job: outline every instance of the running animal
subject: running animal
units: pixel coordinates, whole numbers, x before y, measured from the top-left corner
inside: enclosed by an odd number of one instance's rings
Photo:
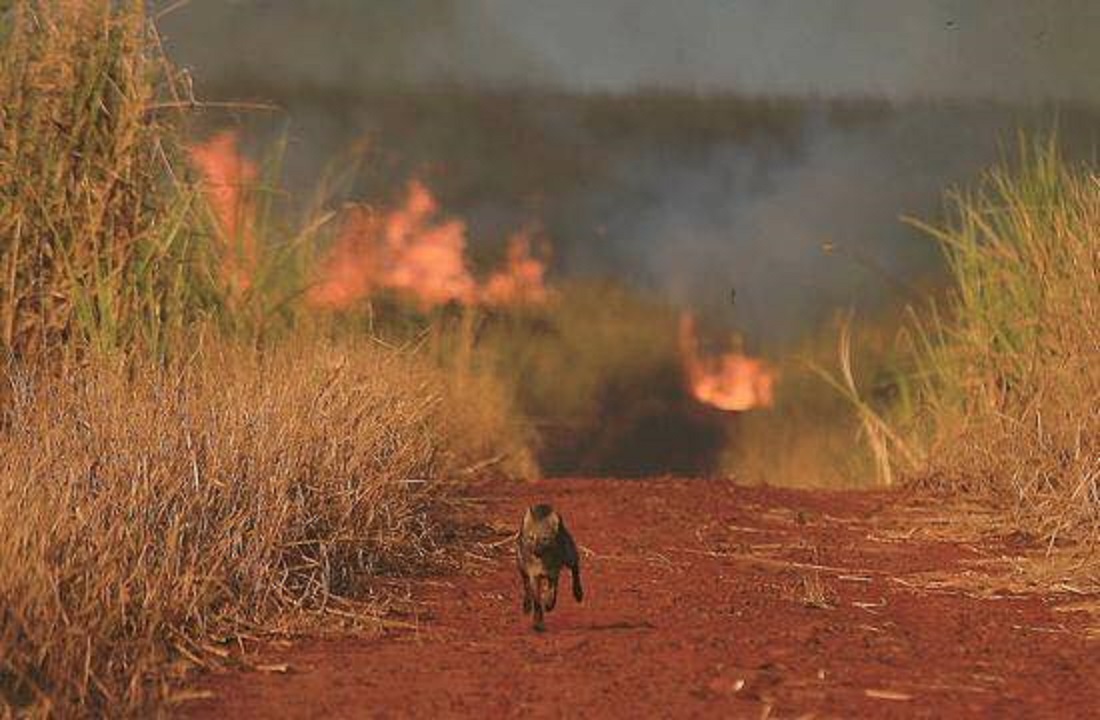
[[[570,568],[572,576],[572,589],[575,600],[580,603],[583,598],[583,589],[581,581],[578,550],[559,513],[548,504],[537,504],[528,508],[523,517],[517,540],[517,563],[523,591],[523,610],[525,614],[534,613],[533,626],[536,631],[544,631],[544,613],[554,609],[556,602],[559,578],[562,567]]]

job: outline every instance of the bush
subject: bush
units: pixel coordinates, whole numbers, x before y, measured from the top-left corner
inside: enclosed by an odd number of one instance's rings
[[[513,386],[517,405],[536,429],[540,464],[548,473],[642,476],[663,472],[706,473],[716,469],[718,454],[725,440],[728,414],[701,407],[687,392],[677,344],[675,308],[611,284],[574,282],[560,287],[556,298],[545,306],[488,317],[478,333],[478,354],[490,373]]]

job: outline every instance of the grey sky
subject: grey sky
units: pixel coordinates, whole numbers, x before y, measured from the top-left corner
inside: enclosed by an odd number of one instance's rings
[[[1100,103],[1100,3],[1093,0],[809,0],[563,0],[544,1],[496,0],[196,0],[164,20],[164,28],[178,57],[216,85],[229,79],[277,87],[310,86],[352,92],[381,84],[533,85],[571,90],[632,91],[641,87],[788,95],[864,95],[896,99],[931,98],[989,98],[1019,102],[1052,100]]]

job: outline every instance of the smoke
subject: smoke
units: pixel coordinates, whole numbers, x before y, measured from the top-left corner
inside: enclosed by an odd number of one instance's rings
[[[524,86],[573,92],[606,91],[626,94],[643,89],[800,96],[885,98],[900,101],[919,99],[990,99],[1016,103],[1052,100],[1100,104],[1100,54],[1094,51],[1100,33],[1100,6],[1090,0],[1037,3],[1030,0],[691,0],[676,2],[625,0],[560,0],[540,3],[505,0],[405,0],[400,3],[354,2],[350,0],[205,0],[166,15],[162,24],[177,58],[202,70],[206,82],[351,92],[394,86],[456,84],[474,87]]]
[[[648,154],[624,158],[616,169],[614,185],[636,200],[626,203],[620,194],[598,200],[610,217],[608,234],[615,239],[611,260],[631,268],[639,280],[681,304],[709,310],[711,316],[730,320],[757,341],[780,344],[794,340],[839,307],[870,306],[909,299],[914,279],[933,271],[938,256],[929,238],[903,225],[900,216],[936,217],[944,186],[970,178],[997,158],[997,139],[1011,128],[982,113],[962,114],[980,129],[978,138],[967,126],[952,130],[942,112],[913,108],[856,128],[835,125],[822,111],[811,112],[803,123],[797,153],[778,159],[743,143],[719,143],[704,158],[673,161]],[[577,267],[593,266],[595,259],[581,257]]]
[[[870,96],[904,100],[916,98],[982,98],[1015,101],[1100,99],[1096,78],[1100,60],[1093,48],[1100,29],[1100,12],[1095,3],[1081,1],[1039,4],[1025,0],[912,2],[904,0],[755,0],[736,2],[713,0],[677,3],[624,0],[525,4],[484,0],[477,4],[483,22],[508,28],[515,43],[542,73],[532,80],[570,89],[619,91],[654,87],[757,94]],[[486,70],[478,78],[510,83],[524,80],[514,73]]]
[[[1024,0],[908,2],[880,0],[639,2],[622,0],[521,3],[504,0],[364,2],[325,0],[206,0],[171,13],[161,22],[171,55],[193,71],[200,96],[218,99],[261,98],[278,102],[287,112],[259,128],[272,133],[289,118],[293,143],[287,165],[293,184],[308,190],[328,162],[365,135],[374,149],[352,194],[358,199],[393,201],[412,176],[425,179],[447,212],[466,219],[474,258],[502,247],[509,233],[533,222],[547,230],[558,274],[612,276],[739,327],[753,343],[789,344],[840,306],[874,306],[906,294],[911,283],[938,266],[932,243],[898,221],[903,213],[936,219],[944,188],[973,180],[1021,126],[1049,127],[1056,117],[1065,146],[1079,158],[1094,161],[1100,117],[1099,5],[1087,0],[1035,3]]]

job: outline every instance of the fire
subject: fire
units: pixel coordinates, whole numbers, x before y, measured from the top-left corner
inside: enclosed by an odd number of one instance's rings
[[[543,302],[549,297],[545,282],[546,263],[531,253],[531,231],[522,231],[510,237],[505,263],[481,284],[472,275],[467,259],[467,225],[463,220],[442,216],[436,198],[425,184],[415,179],[408,184],[402,203],[385,214],[360,206],[346,212],[337,239],[321,262],[318,280],[307,296],[312,306],[344,309],[380,290],[392,290],[415,297],[424,308],[449,303],[504,305]],[[190,159],[203,176],[202,190],[212,213],[223,255],[223,272],[228,283],[237,293],[250,288],[258,262],[255,201],[253,197],[258,175],[256,166],[239,152],[237,132],[225,130],[190,148]]]
[[[773,404],[776,372],[763,361],[737,353],[728,353],[713,357],[702,356],[699,351],[694,318],[691,314],[684,312],[680,318],[680,351],[691,392],[699,402],[725,411],[737,412],[769,407]]]
[[[255,165],[238,151],[238,135],[233,131],[221,131],[206,141],[190,148],[191,161],[203,175],[203,192],[210,207],[218,228],[218,238],[222,245],[224,260],[223,271],[228,282],[238,290],[246,290],[250,285],[257,261],[257,250],[254,224],[255,207],[249,191],[255,187],[258,173]]]
[[[420,181],[409,182],[404,201],[393,211],[381,215],[364,208],[357,208],[348,213],[336,241],[321,267],[320,278],[308,297],[315,305],[336,309],[345,308],[379,290],[394,290],[415,297],[425,308],[450,302],[501,304],[543,301],[547,293],[544,282],[545,264],[531,255],[528,233],[519,233],[511,238],[505,266],[491,275],[483,287],[472,275],[466,258],[467,226],[461,219],[439,218],[439,205],[429,189]]]
[[[544,261],[531,255],[531,231],[526,230],[518,232],[509,238],[507,256],[504,267],[493,273],[486,282],[481,292],[482,301],[491,305],[511,305],[525,302],[532,303],[542,303],[549,297],[544,278],[547,266]]]
[[[433,219],[438,211],[438,204],[426,186],[415,180],[410,182],[405,205],[385,218],[382,239],[385,263],[377,280],[380,286],[406,292],[416,297],[425,305],[431,306],[451,301],[468,302],[472,300],[476,291],[476,284],[468,270],[465,257],[466,241],[466,225],[463,221],[450,219],[437,222]]]

